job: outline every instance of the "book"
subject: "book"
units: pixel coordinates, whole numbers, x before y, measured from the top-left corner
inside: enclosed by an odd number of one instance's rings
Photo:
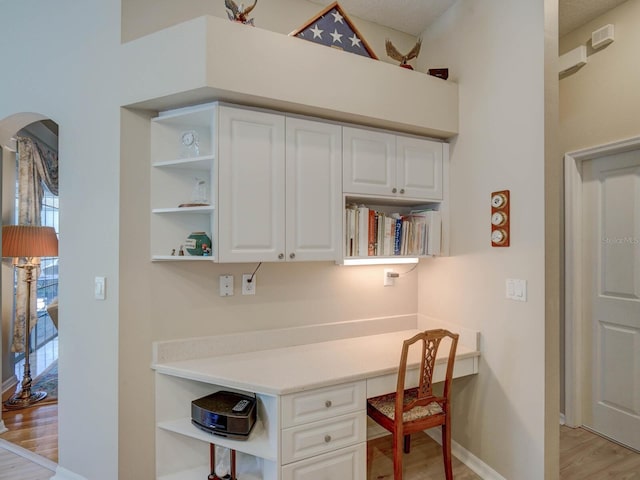
[[[417,211],[412,211],[410,214],[416,224],[420,226],[421,233],[416,236],[421,237],[421,243],[418,250],[420,255],[439,255],[441,248],[441,233],[442,227],[441,212],[434,210],[421,210]]]
[[[402,217],[398,214],[394,214],[396,223],[395,224],[394,238],[393,249],[393,255],[400,255],[401,249],[402,226],[403,220],[402,222]]]
[[[383,243],[382,256],[388,256],[393,255],[393,239],[395,235],[395,219],[389,216],[384,216],[384,223]]]
[[[357,246],[357,250],[352,254],[355,256],[367,256],[369,247],[368,235],[369,229],[368,225],[369,221],[369,210],[365,205],[361,205],[357,207],[358,215],[358,227]]]
[[[373,210],[369,210],[368,225],[368,248],[367,255],[371,256],[375,255],[376,231],[376,212]]]
[[[427,246],[426,255],[440,255],[441,249],[442,221],[441,212],[433,210],[429,212],[429,216],[427,238]]]
[[[353,247],[355,236],[355,216],[357,211],[355,205],[351,204],[347,204],[345,208],[344,225],[345,230],[344,233],[344,251],[346,256],[350,256],[353,255]]]

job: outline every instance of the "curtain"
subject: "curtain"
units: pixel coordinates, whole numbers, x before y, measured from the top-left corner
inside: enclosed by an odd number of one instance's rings
[[[42,147],[29,137],[18,137],[18,224],[25,225],[41,225],[41,207],[44,190],[43,183],[56,196],[58,192],[58,157],[56,153]],[[23,352],[25,346],[26,308],[27,295],[26,272],[22,269],[17,269],[16,300],[16,311],[13,335],[12,352]],[[30,301],[30,327],[34,327],[38,319],[37,306],[37,288],[32,288]],[[33,273],[35,281],[38,277],[41,269],[37,268]]]

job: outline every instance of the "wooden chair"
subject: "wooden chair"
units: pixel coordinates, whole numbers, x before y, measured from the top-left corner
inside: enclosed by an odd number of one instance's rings
[[[446,480],[453,480],[451,457],[450,389],[457,345],[459,335],[443,329],[422,332],[403,342],[396,392],[391,393],[368,399],[367,406],[367,415],[393,434],[393,448],[394,480],[402,480],[402,448],[404,439],[404,452],[409,454],[410,444],[410,434],[437,426],[442,426],[442,445]],[[451,339],[443,390],[443,394],[439,396],[433,394],[433,377],[437,352],[441,341],[447,337]],[[417,342],[422,342],[422,353],[420,365],[419,386],[405,390],[405,380],[409,348]]]

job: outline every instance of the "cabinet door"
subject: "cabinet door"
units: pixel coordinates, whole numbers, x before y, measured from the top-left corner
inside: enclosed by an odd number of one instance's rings
[[[394,135],[376,131],[344,127],[343,132],[343,189],[344,193],[395,196],[396,168],[395,158],[396,152]]]
[[[419,199],[442,200],[442,180],[443,144],[425,139],[397,136],[396,140],[397,174],[397,188],[400,196]]]
[[[219,170],[217,210],[219,239],[218,250],[218,261],[226,262],[277,261],[279,255],[284,253],[284,223],[285,219],[284,188],[284,173],[285,159],[284,144],[285,124],[283,116],[269,113],[225,107],[220,107],[218,133],[218,154]]]
[[[301,261],[338,260],[341,254],[341,205],[342,201],[341,180],[342,173],[341,150],[341,126],[295,118],[286,118],[286,259]]]

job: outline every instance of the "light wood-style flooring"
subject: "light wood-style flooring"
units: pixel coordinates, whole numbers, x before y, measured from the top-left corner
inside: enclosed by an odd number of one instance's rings
[[[0,480],[49,480],[55,473],[55,463],[47,459],[38,456],[11,443],[0,439]]]
[[[9,431],[0,435],[0,439],[8,441],[57,463],[58,459],[58,406],[56,402],[52,404],[36,405],[28,408],[15,410],[3,410],[2,416],[5,426]],[[10,394],[4,395],[7,399]]]
[[[54,451],[57,460],[57,405],[46,405],[24,410],[12,420],[8,418],[8,412],[3,412],[3,419],[10,432],[0,435],[0,480],[42,480],[51,478],[56,465],[49,460],[35,461],[15,453],[21,449],[5,441],[9,437],[26,448],[40,455],[49,456]],[[583,429],[573,429],[562,426],[560,430],[560,480],[640,480],[640,454],[618,445]],[[404,480],[440,480],[445,479],[440,446],[426,434],[420,433],[412,436],[411,453],[405,456]],[[391,438],[388,436],[368,441],[368,453],[371,467],[366,480],[392,480],[393,476]],[[477,480],[481,478],[454,457],[453,464],[454,476],[455,480]],[[55,449],[51,444],[51,438],[45,441],[35,440],[31,437],[37,431],[39,421],[43,421],[44,437],[52,435],[51,423],[55,421]],[[18,416],[22,416],[22,420],[16,421]],[[31,422],[26,418],[32,416]],[[18,427],[21,423],[25,428]]]

